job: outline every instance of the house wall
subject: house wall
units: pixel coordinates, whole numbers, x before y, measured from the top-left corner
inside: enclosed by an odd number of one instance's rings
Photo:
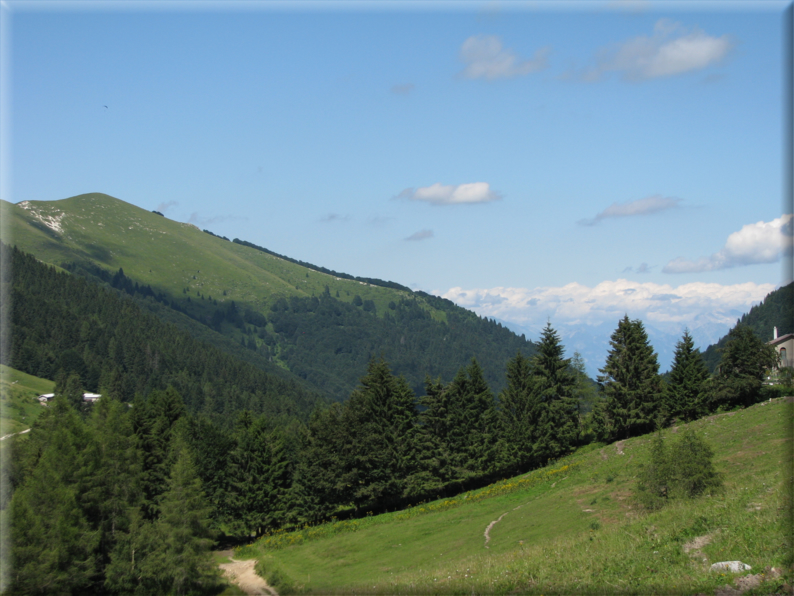
[[[778,354],[781,355],[782,349],[785,349],[785,361],[781,360],[780,365],[781,367],[790,366],[794,366],[794,337],[793,337],[774,346]]]

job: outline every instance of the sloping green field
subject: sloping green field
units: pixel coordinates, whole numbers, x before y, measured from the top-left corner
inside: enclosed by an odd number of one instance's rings
[[[319,296],[327,285],[334,296],[338,290],[340,300],[352,302],[356,294],[364,300],[374,300],[377,313],[388,312],[387,304],[409,293],[317,272],[266,253],[207,234],[192,224],[177,222],[101,193],[91,193],[56,201],[27,201],[16,205],[5,202],[0,206],[8,219],[12,243],[42,260],[55,265],[74,261],[91,262],[114,274],[121,267],[128,277],[151,285],[154,290],[181,297],[185,288],[195,301],[197,292],[221,302],[229,299],[263,312],[280,297],[299,296]],[[445,314],[426,305],[438,320],[444,320]]]
[[[638,471],[648,455],[650,435],[606,446],[590,447],[550,466],[449,500],[424,504],[410,510],[273,535],[238,551],[237,558],[257,557],[264,572],[282,592],[409,594],[442,593],[467,594],[556,593],[709,594],[736,579],[729,574],[708,571],[712,562],[739,560],[751,566],[749,581],[765,579],[787,564],[786,528],[791,529],[790,502],[784,493],[784,478],[790,479],[792,403],[782,399],[711,417],[690,424],[714,449],[717,468],[724,476],[724,490],[713,496],[685,501],[673,501],[658,512],[644,512],[633,496]],[[756,593],[772,593],[784,580],[768,580]],[[667,439],[673,439],[681,429],[666,430]]]
[[[5,365],[0,365],[0,436],[18,432],[30,428],[33,422],[44,409],[37,399],[39,395],[53,392],[54,382],[27,374],[16,370]]]

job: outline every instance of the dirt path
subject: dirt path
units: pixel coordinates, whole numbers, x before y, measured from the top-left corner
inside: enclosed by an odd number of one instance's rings
[[[485,542],[485,548],[489,548],[488,543],[490,540],[490,532],[493,527],[508,513],[506,512],[501,515],[498,519],[491,522],[487,527],[484,532]]]
[[[20,432],[10,434],[0,437],[0,441],[4,440],[13,436],[20,434],[24,434],[30,432],[31,429],[25,429],[27,430],[19,431]]]
[[[279,596],[273,588],[269,586],[265,580],[256,574],[254,568],[256,561],[252,560],[238,561],[231,558],[231,563],[220,564],[219,567],[227,578],[232,582],[238,585],[244,592],[250,596]]]

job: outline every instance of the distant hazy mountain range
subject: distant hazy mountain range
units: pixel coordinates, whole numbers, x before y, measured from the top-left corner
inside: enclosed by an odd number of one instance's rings
[[[722,346],[732,326],[725,323],[728,319],[749,325],[758,336],[766,341],[772,339],[773,328],[777,325],[779,335],[794,332],[794,282],[769,294],[761,304],[754,306],[748,314],[736,309],[699,315],[688,327],[696,345],[703,354],[711,371],[719,361],[718,348]],[[598,374],[598,369],[604,365],[609,348],[609,339],[617,326],[618,320],[610,323],[605,322],[597,325],[560,325],[558,329],[566,349],[566,356],[570,357],[578,351],[586,361],[588,374],[594,379]],[[671,369],[676,345],[682,334],[679,324],[658,325],[647,321],[643,321],[650,340],[659,357],[660,373]],[[539,337],[541,327],[533,328],[504,321],[499,321],[514,332],[524,334],[529,338]]]

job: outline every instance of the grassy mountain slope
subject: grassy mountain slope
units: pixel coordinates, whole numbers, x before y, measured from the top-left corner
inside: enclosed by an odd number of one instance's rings
[[[280,585],[282,594],[290,592],[290,587],[312,593],[401,594],[623,593],[713,594],[716,589],[733,581],[733,575],[708,571],[713,562],[740,560],[753,568],[743,576],[769,572],[786,564],[791,545],[786,540],[790,527],[788,498],[784,492],[785,480],[790,481],[792,404],[789,398],[762,403],[744,410],[709,417],[689,424],[714,448],[716,468],[724,475],[724,491],[712,497],[672,502],[659,511],[648,513],[632,497],[638,471],[648,457],[650,434],[603,447],[591,446],[548,467],[450,499],[423,504],[412,509],[270,536],[235,553],[238,558],[258,558],[260,571]],[[666,431],[670,439],[680,428]]]
[[[27,201],[18,205],[4,205],[12,217],[13,242],[22,249],[35,254],[43,261],[57,265],[77,261],[92,262],[113,272],[122,267],[128,277],[151,285],[155,291],[164,291],[178,298],[185,288],[194,302],[198,293],[222,301],[235,301],[263,310],[281,297],[306,297],[320,295],[327,284],[333,293],[340,291],[339,300],[351,303],[357,294],[364,300],[372,299],[379,313],[385,313],[389,301],[408,293],[316,272],[275,256],[203,232],[194,225],[177,222],[100,193],[92,193],[52,202]],[[443,321],[444,315],[439,312],[434,315]]]
[[[765,341],[773,340],[773,328],[777,327],[779,336],[794,332],[794,281],[786,286],[780,288],[768,294],[761,303],[753,307],[737,321],[737,325],[741,324],[749,326],[759,338]],[[703,353],[704,360],[712,373],[720,362],[720,355],[718,350],[724,347],[728,336],[726,335],[715,344],[709,346]]]
[[[37,397],[42,394],[53,392],[54,382],[27,374],[4,365],[0,364],[0,434],[4,435],[18,432],[30,428],[33,422],[43,410],[43,406],[38,402]]]
[[[279,365],[329,397],[343,400],[356,385],[370,358],[383,353],[397,374],[404,374],[416,391],[420,391],[426,374],[448,380],[475,356],[483,366],[488,381],[497,392],[504,383],[504,363],[519,350],[530,356],[535,351],[531,342],[448,301],[381,280],[349,279],[333,272],[322,272],[247,243],[231,242],[200,230],[193,225],[175,222],[103,194],[93,193],[53,202],[2,203],[5,216],[10,223],[11,243],[45,261],[128,291],[149,306],[149,310],[239,358],[248,350],[248,361],[264,369]],[[132,284],[141,285],[142,294],[133,289]],[[118,285],[119,268],[125,274]]]
[[[55,379],[61,374],[77,374],[84,388],[130,402],[139,394],[145,397],[153,390],[174,386],[180,393],[188,409],[193,412],[201,411],[230,425],[236,411],[243,409],[272,416],[294,416],[306,418],[321,398],[300,383],[272,375],[233,357],[144,311],[124,295],[43,264],[27,253],[0,244],[0,258],[4,265],[0,277],[0,289],[8,299],[3,301],[3,314],[11,326],[10,339],[1,346],[0,362],[39,377]]]

